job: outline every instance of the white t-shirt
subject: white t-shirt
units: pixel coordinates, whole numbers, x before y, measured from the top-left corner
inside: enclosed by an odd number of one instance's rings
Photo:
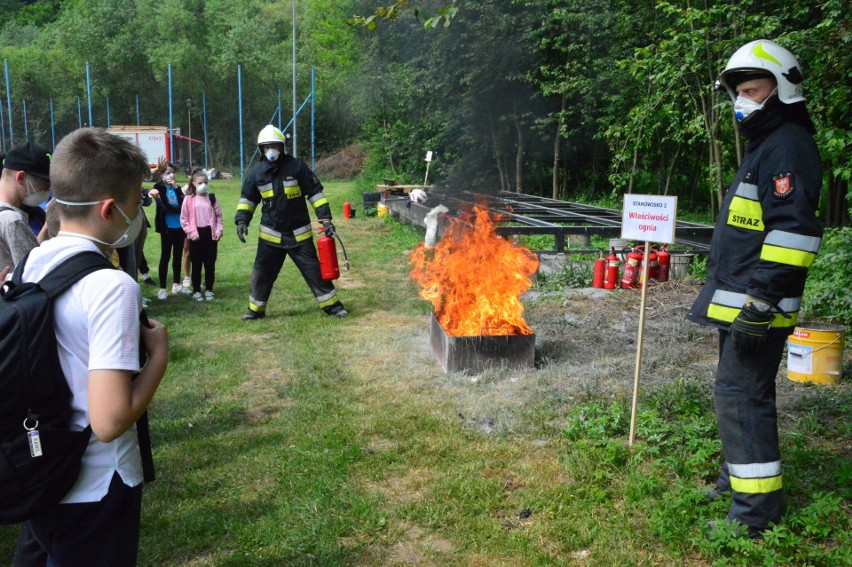
[[[82,431],[90,422],[88,411],[88,371],[93,370],[120,370],[139,371],[139,315],[141,311],[141,289],[129,275],[119,270],[99,270],[83,278],[58,298],[54,304],[54,320],[60,363],[72,393],[72,427]],[[136,486],[143,481],[141,459],[136,430],[134,426],[110,443],[101,443],[93,433],[88,447],[83,457],[80,477],[61,503],[96,502],[102,500],[116,471],[127,486]],[[47,241],[30,253],[23,275],[24,281],[38,281],[54,267],[74,254],[84,251],[99,251],[94,243],[79,237],[61,236]]]

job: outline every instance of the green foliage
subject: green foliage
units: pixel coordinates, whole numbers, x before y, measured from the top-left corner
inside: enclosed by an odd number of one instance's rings
[[[559,291],[569,288],[581,288],[590,287],[592,282],[594,256],[584,255],[576,255],[562,263],[559,270],[549,274],[545,274],[540,271],[537,275],[534,285],[535,289],[549,291]]]
[[[852,113],[850,109],[850,16],[843,0],[828,0],[763,3],[750,0],[703,3],[662,0],[484,0],[480,2],[405,0],[311,0],[298,3],[296,18],[297,105],[306,97],[312,68],[317,72],[316,135],[321,155],[360,139],[372,153],[370,174],[419,183],[425,173],[424,153],[434,151],[429,180],[448,187],[484,191],[509,190],[571,199],[604,198],[616,202],[625,191],[678,195],[682,209],[703,212],[710,220],[738,161],[729,100],[711,88],[728,55],[755,36],[775,39],[797,54],[806,79],[804,86],[825,166],[827,222],[834,227],[849,223],[848,183],[852,176]],[[58,137],[77,127],[77,99],[86,105],[85,62],[91,65],[94,125],[106,125],[105,99],[109,96],[112,124],[135,124],[135,96],[139,96],[142,123],[168,123],[167,68],[173,66],[174,126],[201,131],[200,93],[207,93],[209,154],[219,169],[239,163],[236,67],[242,65],[244,112],[242,129],[250,157],[254,135],[276,112],[279,88],[289,92],[292,69],[291,0],[73,0],[1,1],[0,8],[0,56],[9,61],[15,132],[23,132],[21,99],[27,98],[30,138],[42,141],[50,139],[49,98],[53,98]],[[307,114],[301,115],[298,153],[306,156]],[[190,118],[182,101],[196,101]],[[290,96],[285,96],[283,115],[290,116]]]
[[[852,323],[852,294],[849,289],[849,283],[852,279],[852,228],[845,227],[836,229],[826,229],[819,254],[810,269],[803,300],[803,315],[846,324]]]
[[[707,277],[707,266],[708,260],[707,256],[697,255],[693,257],[688,269],[690,276],[700,281],[706,281]]]
[[[406,13],[411,13],[415,18],[424,20],[424,29],[430,29],[440,26],[449,27],[453,18],[458,12],[458,8],[452,5],[442,6],[434,16],[430,16],[420,7],[423,3],[416,0],[397,0],[393,5],[377,7],[375,14],[367,16],[355,15],[347,21],[348,25],[366,28],[370,31],[375,31],[380,20],[394,21]]]
[[[646,536],[665,543],[677,558],[697,553],[715,565],[846,565],[852,558],[852,521],[849,514],[847,480],[842,474],[851,465],[848,458],[840,458],[837,468],[821,473],[832,456],[818,453],[814,433],[797,427],[787,428],[782,435],[782,456],[804,450],[810,452],[806,458],[785,459],[785,491],[789,504],[782,522],[765,533],[765,542],[756,542],[736,535],[733,526],[707,533],[704,527],[708,521],[723,519],[730,503],[724,498],[711,503],[705,500],[703,487],[714,480],[722,457],[711,393],[695,383],[676,382],[671,385],[643,392],[637,418],[637,442],[631,451],[624,447],[630,424],[630,410],[627,400],[589,400],[570,411],[563,429],[566,445],[563,462],[569,477],[588,486],[589,498],[595,502],[610,502],[626,507],[631,517],[642,516],[651,532]],[[832,402],[822,402],[813,408],[818,422],[834,419],[850,409],[849,395],[842,395]],[[829,442],[844,440],[848,432],[842,427],[837,431],[821,430],[818,437]],[[794,479],[806,479],[815,475],[823,475],[825,484],[818,488],[806,489]]]

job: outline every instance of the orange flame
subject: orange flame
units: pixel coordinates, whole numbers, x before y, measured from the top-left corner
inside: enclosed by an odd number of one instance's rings
[[[472,214],[463,215],[453,220],[442,238],[434,248],[428,248],[422,243],[416,247],[411,256],[412,278],[422,286],[419,296],[433,303],[436,318],[449,336],[470,336],[529,335],[534,333],[522,316],[524,308],[519,297],[532,286],[530,276],[538,270],[539,261],[537,256],[527,248],[516,246],[496,234],[496,225],[487,208],[475,206]]]

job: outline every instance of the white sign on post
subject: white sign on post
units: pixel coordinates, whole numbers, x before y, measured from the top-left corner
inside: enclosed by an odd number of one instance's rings
[[[677,196],[670,196],[627,194],[624,198],[621,238],[640,242],[673,243],[676,216]]]
[[[425,161],[430,162],[432,161],[433,153],[433,151],[427,151]]]
[[[653,195],[626,194],[624,200],[621,238],[644,243],[644,257],[642,267],[642,287],[634,382],[630,428],[628,446],[633,446],[635,438],[640,375],[642,359],[644,321],[646,296],[649,285],[649,263],[650,243],[674,243],[677,197]]]

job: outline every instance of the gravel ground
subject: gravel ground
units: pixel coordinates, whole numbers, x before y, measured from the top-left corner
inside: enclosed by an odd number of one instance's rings
[[[525,428],[527,418],[521,417],[544,406],[560,405],[566,408],[590,397],[611,399],[622,398],[630,400],[633,389],[641,294],[639,290],[610,291],[586,288],[549,292],[532,291],[524,296],[525,317],[536,334],[536,367],[535,371],[488,370],[476,376],[457,374],[439,377],[448,397],[458,404],[459,415],[473,427],[487,434],[498,434]],[[647,293],[643,348],[640,399],[643,391],[678,381],[697,382],[711,397],[717,359],[718,335],[716,330],[688,322],[685,317],[702,284],[688,279],[651,286]],[[782,419],[796,419],[804,399],[848,392],[850,385],[848,377],[852,359],[847,348],[846,359],[847,378],[838,386],[815,386],[792,381],[786,377],[786,355],[782,361],[777,380],[779,414]]]

